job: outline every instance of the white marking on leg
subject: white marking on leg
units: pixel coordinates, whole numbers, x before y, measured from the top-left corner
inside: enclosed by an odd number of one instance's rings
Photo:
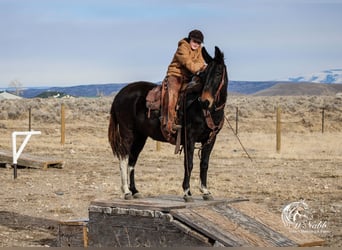
[[[120,160],[120,165],[121,183],[121,189],[124,194],[126,194],[130,193],[129,187],[129,183],[128,166],[128,157],[127,157]]]
[[[200,187],[199,188],[202,193],[206,195],[210,194],[210,191],[206,188],[208,187],[206,187],[201,183],[200,182]]]
[[[186,189],[184,192],[184,196],[191,196],[190,193],[190,188]]]

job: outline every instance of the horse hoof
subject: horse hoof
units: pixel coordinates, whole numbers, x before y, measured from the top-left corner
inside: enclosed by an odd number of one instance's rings
[[[139,193],[135,193],[133,196],[134,199],[140,199],[144,197]]]
[[[131,193],[127,193],[124,195],[124,199],[127,200],[132,200],[133,199],[133,195]]]
[[[208,194],[203,194],[203,196],[202,196],[204,200],[209,201],[215,200],[214,199],[214,198],[210,193]]]
[[[192,196],[184,195],[183,198],[185,201],[186,202],[194,202],[194,200]]]

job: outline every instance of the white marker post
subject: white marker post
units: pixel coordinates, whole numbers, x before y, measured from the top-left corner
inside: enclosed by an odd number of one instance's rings
[[[18,178],[17,177],[17,161],[22,152],[29,140],[32,135],[39,135],[42,133],[39,131],[31,131],[17,132],[17,131],[12,133],[12,143],[13,161],[14,175],[14,179]],[[19,135],[24,135],[26,136],[24,140],[19,148],[18,152],[17,150],[16,141],[16,136]]]

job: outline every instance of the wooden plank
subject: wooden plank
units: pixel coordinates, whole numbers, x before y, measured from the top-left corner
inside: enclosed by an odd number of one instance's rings
[[[181,196],[169,195],[162,195],[164,196],[149,197],[138,199],[129,200],[119,199],[115,199],[110,201],[96,200],[91,202],[91,205],[114,208],[114,207],[125,208],[129,208],[151,210],[168,212],[173,209],[177,209],[190,207],[211,205],[223,203],[233,203],[237,202],[246,201],[246,199],[242,198],[233,199],[229,200],[225,199],[219,199],[211,201],[204,201],[202,197],[198,196],[194,196],[194,202],[188,203],[184,202],[183,198]]]
[[[244,220],[247,219],[238,214],[235,214],[236,217],[241,218],[242,221],[238,220],[232,220],[231,218],[227,217],[220,211],[216,211],[213,209],[196,208],[194,209],[197,213],[201,213],[205,214],[205,218],[209,218],[216,225],[222,228],[225,232],[229,232],[233,234],[238,238],[244,239],[248,244],[248,246],[268,247],[281,246],[293,246],[297,245],[293,242],[288,242],[288,239],[280,236],[274,235],[274,232],[268,232],[271,231],[267,228],[259,227],[261,226],[256,224],[257,230],[253,231],[249,229],[256,223],[252,220]],[[276,239],[280,240],[287,242],[287,244],[277,244]],[[267,237],[267,232],[273,234],[274,238],[272,237]],[[245,227],[245,223],[249,225]],[[263,232],[266,231],[266,234]]]
[[[177,219],[192,228],[200,232],[208,237],[213,240],[218,241],[225,246],[235,247],[246,246],[250,246],[245,240],[230,232],[236,230],[237,226],[232,224],[221,221],[219,224],[214,221],[205,214],[198,213],[190,209],[179,209],[171,211],[171,214]]]
[[[171,223],[187,235],[188,235],[193,238],[197,239],[202,242],[203,242],[203,244],[207,246],[211,246],[210,241],[209,243],[209,238],[202,234],[197,231],[194,230],[182,223],[177,220],[172,220]]]
[[[270,212],[260,205],[253,203],[250,202],[246,203],[242,203],[230,204],[230,206],[242,212],[257,221],[280,233],[298,244],[298,245],[303,247],[316,246],[320,246],[324,244],[324,240],[314,235],[309,233],[305,233],[298,231],[295,232],[290,230],[284,225],[281,219],[281,216]]]
[[[126,208],[133,209],[150,210],[168,212],[172,209],[185,208],[185,206],[184,202],[168,202],[163,200],[159,200],[148,198],[143,198],[141,199],[126,200],[122,199],[115,199],[111,201],[106,201],[98,200],[92,201],[90,205],[93,206],[97,206],[102,207],[105,209],[106,207],[113,208]]]
[[[218,204],[212,207],[213,210],[237,224],[243,228],[248,231],[248,235],[255,235],[258,237],[263,239],[271,245],[276,247],[280,246],[284,247],[295,246],[299,245],[294,241],[281,234],[275,230],[263,224],[251,217],[232,207],[231,206],[235,204]],[[245,204],[251,204],[251,202],[245,202]]]
[[[202,207],[193,207],[186,209],[173,210],[171,213],[174,217],[191,227],[201,232],[209,237],[222,243],[227,246],[257,246],[261,247],[266,246],[296,246],[298,245],[296,241],[278,232],[274,229],[247,215],[229,206],[237,206],[252,207],[250,202],[240,202],[229,204],[220,203],[212,206]],[[249,211],[254,211],[253,209]]]
[[[208,200],[210,201],[203,200],[203,197],[201,196],[193,196],[194,202],[191,202],[185,203],[183,197],[178,195],[159,195],[161,196],[150,197],[151,199],[160,200],[164,200],[168,202],[174,202],[174,201],[183,203],[185,204],[186,207],[200,206],[207,205],[212,205],[218,203],[233,203],[240,202],[249,201],[249,199],[241,197],[229,199],[225,198],[218,197],[220,198],[215,198],[215,200]]]
[[[227,246],[257,246],[261,247],[282,246],[296,246],[297,244],[273,230],[236,211],[220,211],[216,206],[223,207],[223,204],[217,204],[217,205],[205,207],[196,207],[185,209],[171,211],[171,214],[176,218],[191,227],[192,227],[201,232],[210,238],[218,241]]]
[[[36,156],[26,153],[22,153],[17,161],[17,165],[32,168],[39,168],[43,169],[52,168],[63,168],[65,164],[65,161],[56,159],[38,156]],[[12,164],[13,162],[13,157],[12,152],[0,150],[0,163],[7,163]]]

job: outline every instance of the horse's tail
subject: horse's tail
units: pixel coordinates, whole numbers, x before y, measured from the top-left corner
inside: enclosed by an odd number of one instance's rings
[[[109,120],[108,135],[108,139],[112,149],[114,155],[120,159],[121,159],[126,156],[127,156],[127,150],[122,142],[122,138],[120,134],[119,125],[115,112],[111,112],[110,118]]]

